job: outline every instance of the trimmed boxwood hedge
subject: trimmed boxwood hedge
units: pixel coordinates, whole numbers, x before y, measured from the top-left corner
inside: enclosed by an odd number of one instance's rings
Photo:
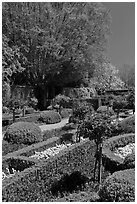
[[[3,202],[36,202],[48,202],[52,196],[50,190],[55,181],[60,180],[62,176],[66,173],[70,175],[72,172],[77,171],[82,172],[82,174],[84,174],[88,177],[89,175],[89,177],[93,175],[94,163],[95,144],[87,139],[87,140],[81,142],[76,144],[61,152],[57,155],[47,160],[43,159],[36,165],[28,169],[26,169],[22,172],[18,173],[19,174],[11,179],[4,181],[3,182],[2,190],[3,196],[2,198]]]
[[[42,132],[39,126],[38,127],[35,123],[25,122],[17,122],[8,127],[4,135],[4,140],[5,140],[12,143],[17,143],[22,144],[20,143],[27,144],[29,144],[27,145],[34,143],[41,141],[42,141],[43,137],[42,139]]]
[[[56,123],[61,122],[61,117],[59,113],[54,111],[43,111],[40,115],[39,119],[37,120],[40,122],[48,124],[52,124]]]
[[[113,137],[106,140],[103,145],[102,152],[103,160],[103,164],[106,170],[107,170],[113,173],[113,172],[121,170],[126,168],[126,166],[124,164],[124,159],[123,159],[120,157],[115,155],[114,152],[115,148],[121,147],[125,146],[130,143],[135,143],[135,134],[129,133],[131,134],[126,134]]]
[[[119,132],[123,133],[121,132],[126,133],[135,133],[135,115],[131,116],[130,116],[124,119],[120,122],[118,126]]]
[[[125,169],[135,168],[135,152],[132,152],[132,154],[127,155],[125,159],[124,160],[124,166],[127,168]]]
[[[104,183],[101,187],[99,191],[100,201],[105,202],[134,202],[135,200],[135,169],[130,169],[126,170],[120,171],[114,173],[106,179]]]

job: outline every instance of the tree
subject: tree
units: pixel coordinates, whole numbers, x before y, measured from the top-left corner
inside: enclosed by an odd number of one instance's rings
[[[113,89],[119,89],[124,87],[124,82],[119,78],[118,73],[119,73],[115,66],[113,65],[109,62],[105,62],[101,67],[98,67],[98,69],[96,69],[93,76],[90,80],[90,86],[95,86],[97,90],[104,89],[102,90],[108,89],[106,90]]]
[[[27,2],[7,2],[9,3],[3,2],[3,34],[7,36],[10,40],[10,47],[17,46],[19,53],[23,55],[27,60],[25,60],[25,71],[21,74],[12,75],[16,83],[21,83],[25,82],[32,85],[36,88],[39,102],[41,100],[39,94],[43,95],[43,90],[49,86],[56,86],[56,84],[63,86],[72,82],[81,83],[84,77],[84,73],[88,71],[89,75],[93,73],[94,69],[101,63],[104,58],[104,53],[109,33],[110,16],[108,11],[103,6],[101,3],[81,2],[43,2],[39,3]]]
[[[96,149],[95,158],[96,156],[94,171],[94,181],[95,179],[96,172],[97,166],[97,162],[98,164],[98,181],[100,184],[101,180],[102,156],[102,147],[104,139],[105,139],[110,136],[112,129],[111,121],[110,116],[109,114],[99,113],[95,113],[86,118],[86,120],[80,125],[79,130],[79,134],[84,136],[89,137],[90,140],[94,140],[94,141],[96,145]]]

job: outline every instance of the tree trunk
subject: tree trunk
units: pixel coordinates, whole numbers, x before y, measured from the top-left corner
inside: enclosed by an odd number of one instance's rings
[[[98,182],[101,183],[102,171],[102,143],[100,144],[99,155],[100,153],[99,158],[99,167],[98,178]]]

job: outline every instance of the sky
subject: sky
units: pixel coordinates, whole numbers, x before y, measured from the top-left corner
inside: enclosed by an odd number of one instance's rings
[[[131,64],[131,65],[135,64],[135,3],[133,2],[104,2],[104,5],[110,10],[112,18],[111,29],[112,34],[111,35],[109,41],[108,54],[110,58],[112,64],[116,66],[117,67],[121,66],[124,64]]]

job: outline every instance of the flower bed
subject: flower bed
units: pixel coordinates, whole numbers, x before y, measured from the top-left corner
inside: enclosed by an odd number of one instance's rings
[[[115,149],[121,147],[123,147],[129,144],[130,143],[134,143],[135,141],[135,134],[133,133],[129,133],[131,134],[126,134],[113,137],[109,139],[104,142],[102,151],[103,159],[103,164],[106,170],[108,170],[113,173],[113,172],[118,171],[124,169],[125,169],[124,163],[124,159],[114,154]]]
[[[127,145],[126,146],[117,148],[114,152],[115,155],[120,157],[124,159],[125,159],[126,156],[130,154],[132,154],[133,151],[135,151],[135,143],[131,143]]]

